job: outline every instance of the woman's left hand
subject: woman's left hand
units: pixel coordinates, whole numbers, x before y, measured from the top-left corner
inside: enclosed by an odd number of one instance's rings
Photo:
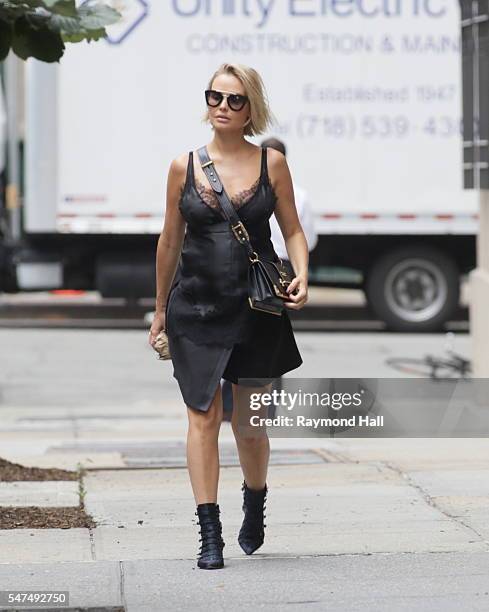
[[[284,301],[284,305],[288,308],[294,310],[300,310],[306,303],[308,299],[308,286],[307,277],[299,275],[294,277],[287,289],[287,293],[289,294],[289,300]]]

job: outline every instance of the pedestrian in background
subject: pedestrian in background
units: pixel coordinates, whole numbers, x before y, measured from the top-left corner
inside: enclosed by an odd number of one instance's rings
[[[306,190],[298,185],[296,181],[292,178],[295,203],[299,219],[303,229],[307,241],[309,253],[317,246],[318,236],[314,226],[314,215],[309,203],[309,198]],[[269,219],[271,234],[271,239],[276,253],[283,260],[284,264],[292,270],[281,229],[274,214]],[[223,409],[224,413],[223,420],[231,422],[233,406],[233,399],[231,383],[223,378],[222,385]],[[272,137],[263,140],[261,146],[272,148],[279,151],[286,157],[286,147],[282,140]],[[274,384],[274,389],[280,390],[282,377],[279,377]],[[274,416],[271,412],[270,416]]]
[[[292,178],[295,202],[296,207],[299,219],[306,237],[309,253],[317,246],[318,236],[314,226],[314,215],[309,203],[309,198],[306,190],[302,187]],[[276,253],[286,264],[290,265],[289,257],[286,248],[282,233],[274,214],[270,219],[271,239]],[[286,157],[286,146],[282,141],[276,138],[267,138],[260,145],[280,151]]]

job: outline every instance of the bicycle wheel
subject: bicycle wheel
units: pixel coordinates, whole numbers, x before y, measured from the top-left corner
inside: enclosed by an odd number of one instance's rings
[[[384,363],[403,373],[410,374],[421,377],[427,377],[437,379],[456,378],[460,377],[460,371],[452,363],[439,360],[430,357],[426,357],[422,359],[416,358],[388,358]]]

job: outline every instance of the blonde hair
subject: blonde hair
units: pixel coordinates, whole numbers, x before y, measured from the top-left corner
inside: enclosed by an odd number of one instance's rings
[[[235,63],[222,63],[212,76],[209,81],[207,89],[211,89],[214,79],[221,74],[231,74],[240,80],[244,87],[245,93],[249,98],[250,114],[250,121],[244,127],[244,135],[252,136],[261,134],[266,132],[269,125],[276,123],[276,119],[270,109],[267,96],[262,78],[256,70],[251,67]],[[211,122],[207,109],[202,120],[204,122]]]

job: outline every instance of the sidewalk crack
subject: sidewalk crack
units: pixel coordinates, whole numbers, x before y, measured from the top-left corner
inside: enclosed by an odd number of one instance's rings
[[[125,594],[125,580],[124,567],[124,563],[123,561],[119,561],[120,582],[119,583],[120,598],[122,606],[123,606],[124,610],[127,610],[127,604]]]
[[[88,529],[90,545],[91,556],[93,561],[97,561],[94,537],[93,529],[89,526]]]
[[[310,450],[315,453],[321,457],[325,462],[332,463],[352,463],[352,460],[347,456],[335,450],[327,449],[321,447],[317,447]]]
[[[489,551],[489,541],[484,538],[485,537],[473,527],[465,522],[459,517],[451,514],[437,505],[437,504],[433,497],[420,485],[413,481],[413,479],[400,468],[386,461],[382,461],[381,463],[401,477],[413,488],[417,491],[426,503],[447,518],[470,531],[477,537],[479,541],[486,545],[487,551]]]

